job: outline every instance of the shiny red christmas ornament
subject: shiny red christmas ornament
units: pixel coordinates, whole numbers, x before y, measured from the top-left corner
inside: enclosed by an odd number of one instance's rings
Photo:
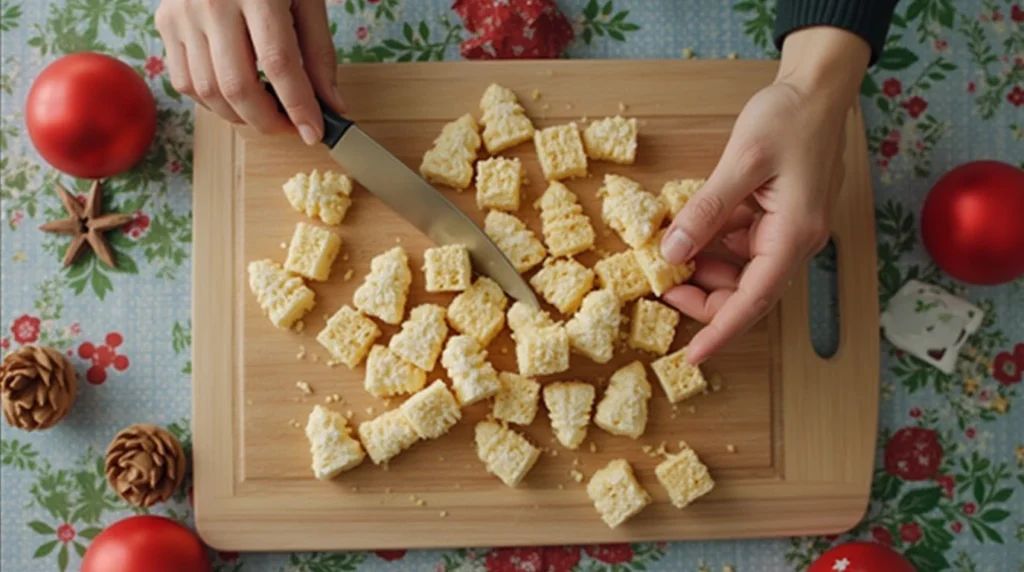
[[[114,57],[99,53],[79,52],[62,57],[49,64],[33,82],[25,103],[25,121],[30,139],[42,157],[55,168],[74,177],[96,179],[114,176],[130,169],[144,157],[157,130],[157,110],[154,98],[147,84],[135,69]]]
[[[938,266],[951,276],[965,282],[984,285],[1005,283],[1024,275],[1024,170],[999,161],[975,161],[956,167],[937,181],[926,199],[921,216],[921,228],[924,245]]]
[[[918,571],[907,558],[887,547],[877,543],[861,542],[851,542],[834,547],[823,554],[808,568],[807,572],[925,572],[923,569]]]

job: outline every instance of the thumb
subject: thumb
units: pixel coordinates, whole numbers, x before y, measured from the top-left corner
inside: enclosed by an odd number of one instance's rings
[[[688,261],[707,245],[728,220],[735,209],[743,200],[766,182],[771,176],[771,163],[762,147],[755,145],[737,145],[731,140],[718,164],[706,183],[694,195],[674,219],[662,240],[661,247],[662,255],[669,263],[680,264]]]
[[[337,58],[330,31],[325,2],[316,0],[301,0],[295,4],[295,24],[304,66],[316,95],[336,111],[344,113],[345,105],[336,82]]]

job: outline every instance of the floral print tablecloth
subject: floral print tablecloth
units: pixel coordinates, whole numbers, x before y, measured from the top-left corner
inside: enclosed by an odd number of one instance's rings
[[[4,351],[28,343],[46,343],[68,353],[81,374],[82,386],[71,415],[53,431],[30,435],[4,426],[0,432],[0,568],[13,571],[76,569],[92,537],[131,510],[110,491],[102,472],[102,451],[117,430],[137,421],[161,423],[189,444],[192,105],[172,90],[152,18],[155,0],[0,0],[0,98],[0,195],[2,202],[0,345]],[[968,344],[955,374],[945,375],[887,345],[883,346],[881,420],[871,506],[862,524],[840,537],[694,543],[406,552],[247,554],[210,552],[217,571],[436,570],[544,571],[653,570],[801,570],[829,546],[856,538],[890,545],[908,556],[922,571],[1024,571],[1024,395],[1024,283],[969,289],[937,271],[919,244],[917,218],[929,185],[946,170],[971,159],[994,158],[1021,164],[1024,153],[1024,5],[1017,0],[903,0],[886,51],[862,86],[877,206],[879,292],[883,304],[907,279],[916,278],[948,288],[986,309],[987,319]],[[56,181],[81,194],[89,185],[54,172],[33,151],[25,133],[22,102],[34,76],[53,58],[85,49],[112,53],[136,67],[158,99],[160,130],[150,153],[136,169],[107,183],[107,200],[116,211],[135,213],[132,221],[110,238],[121,266],[111,271],[89,255],[68,269],[60,268],[61,239],[35,230],[42,221],[63,216],[53,185]],[[770,41],[775,4],[771,0],[703,1],[566,0],[559,2],[575,28],[568,56],[599,58],[763,58],[777,55]],[[339,58],[346,61],[405,61],[459,57],[459,44],[470,37],[446,0],[333,0],[329,10]],[[188,523],[192,516],[189,486],[154,512]],[[816,272],[828,274],[828,255],[815,261]],[[814,324],[829,339],[827,319]]]

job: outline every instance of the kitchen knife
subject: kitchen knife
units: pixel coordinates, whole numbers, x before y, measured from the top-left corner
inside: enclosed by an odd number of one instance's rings
[[[540,307],[535,294],[517,270],[495,243],[464,213],[429,183],[370,137],[353,122],[341,116],[319,101],[324,123],[324,133],[321,142],[329,148],[331,156],[344,168],[345,172],[401,216],[439,245],[461,244],[467,247],[476,270],[492,279],[511,297],[535,307]],[[270,83],[265,83],[267,91],[278,98]]]

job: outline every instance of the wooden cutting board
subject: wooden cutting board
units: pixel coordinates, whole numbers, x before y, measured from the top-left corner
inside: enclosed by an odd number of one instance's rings
[[[359,187],[339,233],[345,244],[328,283],[312,284],[318,300],[301,333],[276,330],[262,314],[246,283],[246,263],[266,257],[284,261],[284,244],[303,215],[289,208],[280,186],[297,171],[338,169],[323,148],[308,149],[295,137],[268,137],[233,127],[204,111],[198,113],[195,133],[194,262],[194,456],[196,525],[207,543],[221,550],[328,550],[580,543],[819,534],[842,531],[857,522],[867,506],[876,433],[879,353],[873,210],[862,117],[853,109],[848,120],[845,185],[835,206],[834,237],[838,251],[839,349],[829,360],[818,357],[810,347],[807,272],[795,279],[779,308],[705,364],[706,375],[721,382],[721,390],[685,402],[673,412],[660,388],[655,389],[647,432],[639,441],[610,436],[594,426],[579,453],[555,445],[544,408],[526,434],[548,449],[521,487],[511,490],[484,471],[472,445],[472,425],[489,411],[483,402],[465,410],[463,421],[444,438],[419,444],[393,460],[387,472],[369,462],[329,483],[314,480],[302,427],[311,408],[336,392],[345,401],[327,406],[352,413],[354,424],[389,407],[362,390],[363,371],[325,365],[329,356],[314,340],[326,316],[350,301],[373,256],[400,242],[417,270],[430,241]],[[772,80],[777,65],[770,62],[704,61],[557,61],[346,66],[339,73],[351,118],[414,169],[444,123],[476,108],[487,84],[495,80],[515,90],[538,127],[625,112],[641,121],[637,165],[591,164],[592,178],[570,182],[599,231],[599,248],[612,252],[625,248],[600,222],[596,190],[605,172],[616,172],[634,178],[656,193],[668,178],[707,176],[716,164],[736,116],[749,97]],[[570,472],[576,466],[587,477],[613,458],[628,458],[655,502],[625,526],[609,531]],[[688,442],[710,468],[717,484],[713,492],[682,512],[671,505],[652,472],[658,460],[642,450],[665,442],[672,452],[680,439]],[[571,370],[559,378],[603,383],[614,369],[640,356],[624,352],[606,367],[573,355]],[[528,172],[527,205],[546,189],[531,143],[507,153],[524,159]],[[516,369],[507,331],[488,348],[497,369]],[[447,304],[451,297],[425,294],[421,273],[416,271],[409,306],[428,301]],[[443,191],[480,223],[473,192]],[[698,326],[684,319],[672,349],[683,346]],[[537,212],[525,205],[520,213],[539,234]],[[295,387],[298,380],[308,381],[316,393],[306,397]],[[597,258],[591,252],[580,259],[590,266]],[[384,327],[383,344],[396,328]],[[428,379],[444,376],[440,366]]]

